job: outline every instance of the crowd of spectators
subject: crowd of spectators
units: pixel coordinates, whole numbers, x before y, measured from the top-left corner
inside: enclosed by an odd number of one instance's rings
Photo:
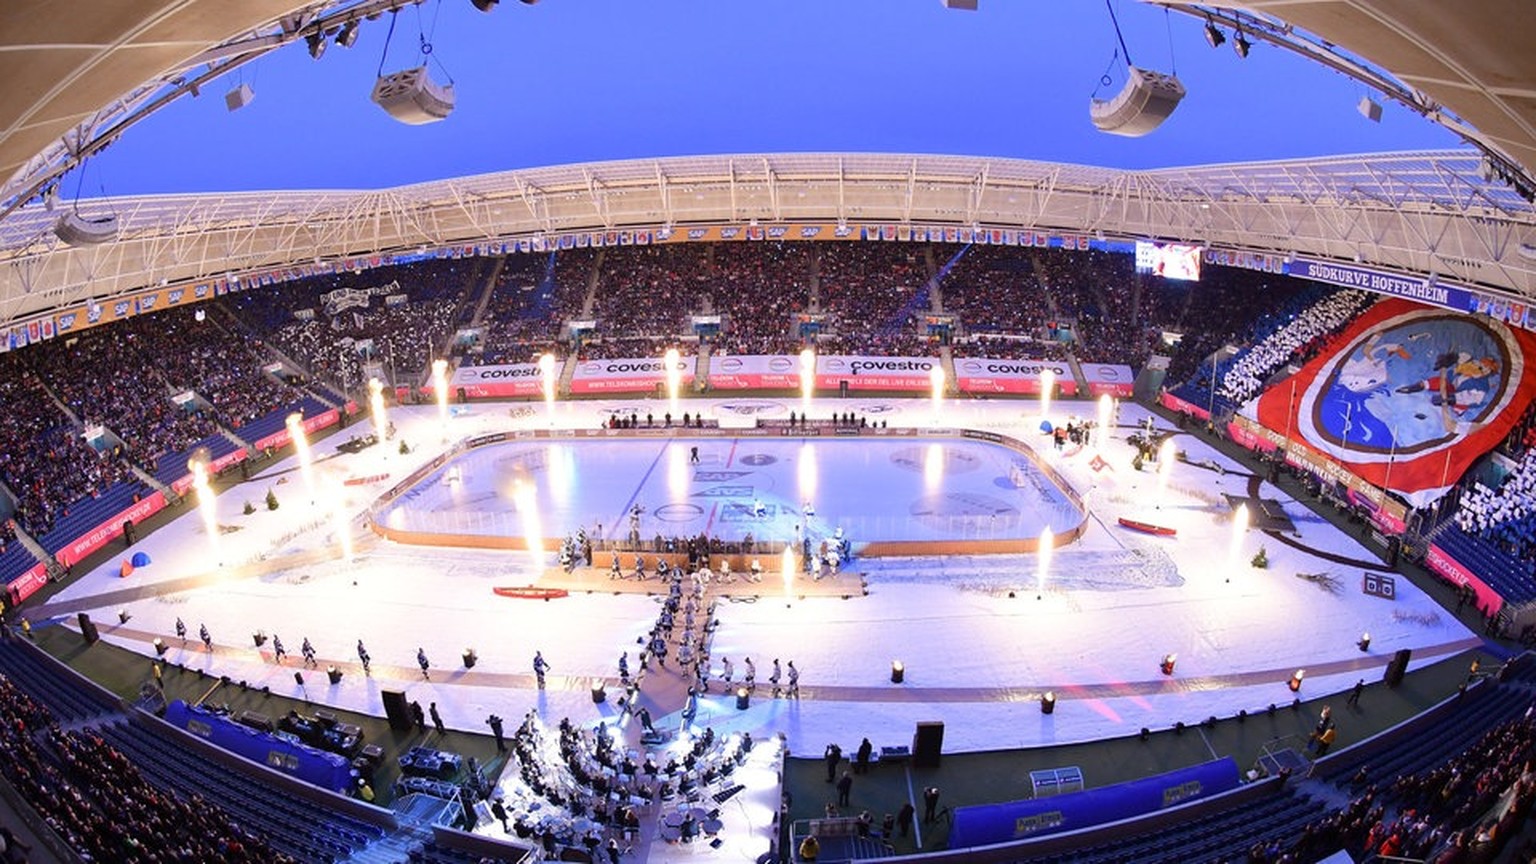
[[[967,334],[1037,335],[1047,321],[1055,317],[1051,300],[1043,286],[1036,279],[1036,262],[1046,251],[1031,248],[982,246],[973,246],[953,264],[941,281],[943,312],[958,317]],[[935,247],[936,258],[949,262],[958,249],[947,247]]]
[[[990,334],[978,334],[955,342],[952,347],[955,357],[981,357],[1008,360],[1041,360],[1064,361],[1068,359],[1070,343],[1064,341],[1026,337],[1006,337]]]
[[[233,429],[282,407],[293,398],[293,388],[263,370],[271,360],[256,353],[262,345],[224,326],[202,309],[178,308],[133,319],[122,325],[139,340],[173,392],[193,391],[210,403],[219,421]]]
[[[804,345],[797,328],[796,314],[811,311],[811,281],[818,250],[807,243],[755,242],[729,245],[719,244],[712,246],[708,258],[708,277],[703,286],[713,311],[722,316],[722,332],[715,341],[715,350],[733,354],[756,355],[796,355]]]
[[[1190,283],[1182,306],[1177,315],[1161,323],[1160,329],[1182,334],[1182,340],[1170,350],[1162,351],[1172,356],[1166,380],[1184,385],[1182,389],[1198,404],[1205,405],[1220,381],[1221,365],[1213,370],[1209,358],[1224,346],[1245,344],[1253,340],[1255,322],[1297,302],[1296,297],[1311,288],[1299,281],[1239,268],[1206,267],[1200,283]]]
[[[1312,287],[1297,299],[1304,302],[1291,302],[1277,312],[1262,316],[1251,326],[1256,337],[1247,348],[1234,357],[1222,377],[1217,394],[1233,404],[1244,403],[1257,395],[1270,376],[1293,360],[1303,361],[1325,347],[1329,338],[1373,301],[1373,295],[1357,290],[1333,291]]]
[[[63,731],[50,713],[4,677],[0,678],[0,772],[50,828],[86,861],[150,864],[157,862],[218,861],[257,864],[295,864],[292,859],[273,850],[262,838],[240,827],[219,806],[195,796],[186,799],[150,785],[127,758],[90,729]]]
[[[922,247],[909,244],[844,243],[831,245],[820,257],[818,271],[818,296],[821,308],[829,314],[830,326],[817,337],[817,351],[824,354],[852,353],[888,355],[922,356],[934,352],[921,329],[931,308],[927,298],[918,296],[930,277]]]
[[[0,478],[17,498],[15,517],[34,535],[47,534],[74,502],[97,495],[132,475],[124,463],[96,450],[84,441],[81,430],[54,402],[33,371],[28,356],[47,351],[62,350],[62,345],[52,345],[0,355],[0,403],[7,407],[0,415]]]
[[[40,350],[31,355],[40,378],[86,427],[100,424],[126,443],[128,459],[151,470],[161,456],[182,451],[219,431],[216,419],[191,405],[187,409],[171,400],[173,395],[157,371],[157,356],[152,346],[147,350],[137,331],[126,327],[102,327],[83,332],[70,350]],[[109,370],[143,370],[135,385],[124,387],[125,381],[88,374],[82,374],[82,370]]]
[[[464,365],[494,365],[533,362],[544,353],[561,354],[558,339],[562,325],[579,310],[587,287],[584,280],[577,284],[570,277],[562,283],[549,254],[507,255],[491,287],[491,295],[486,305],[475,343],[454,347]],[[574,250],[560,256],[579,254]]]
[[[1462,495],[1454,517],[1458,525],[1467,533],[1494,544],[1511,556],[1525,560],[1536,557],[1536,447],[1527,448],[1523,456],[1497,489],[1491,489],[1481,483],[1475,483]]]
[[[466,325],[474,310],[471,300],[493,263],[486,259],[436,259],[404,265],[330,274],[226,295],[222,301],[253,333],[257,344],[267,340],[303,366],[312,375],[347,393],[359,393],[364,384],[363,363],[373,359],[398,377],[409,379],[423,374],[459,327]],[[337,289],[366,290],[386,286],[390,290],[370,295],[366,305],[327,309],[321,297]],[[391,305],[385,299],[391,294],[405,295],[405,302]],[[313,313],[313,317],[298,317],[301,309]]]
[[[630,339],[641,338],[674,339],[689,332],[689,316],[701,309],[701,298],[708,290],[707,246],[699,243],[603,249],[594,311],[600,337],[607,339]]]
[[[1034,261],[1036,278],[1047,293],[1057,315],[1074,322],[1078,357],[1096,362],[1124,364],[1140,367],[1152,349],[1154,328],[1144,321],[1141,308],[1147,280],[1137,276],[1131,256],[1098,251],[1047,250],[1038,250]]]
[[[1298,838],[1255,847],[1247,859],[1254,864],[1317,860],[1342,847],[1358,860],[1410,860],[1454,864],[1491,860],[1528,813],[1536,791],[1536,724],[1529,709],[1523,717],[1495,727],[1463,753],[1425,772],[1401,776],[1388,787],[1359,787],[1347,805],[1306,826]],[[1508,796],[1509,808],[1496,816],[1497,805]]]

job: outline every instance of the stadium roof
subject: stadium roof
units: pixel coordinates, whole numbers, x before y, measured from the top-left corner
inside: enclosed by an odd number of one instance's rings
[[[57,214],[34,202],[0,220],[0,314],[0,325],[88,299],[103,300],[156,284],[189,283],[230,272],[536,232],[713,221],[833,219],[973,224],[1163,237],[1353,261],[1447,276],[1536,298],[1536,243],[1531,206],[1488,174],[1476,151],[1377,155],[1144,171],[1127,171],[998,159],[856,154],[811,154],[661,159],[535,169],[372,191],[153,196],[92,202],[87,213],[116,213],[122,240],[97,247],[65,247],[51,232]],[[109,142],[162,103],[275,48],[411,2],[407,0],[242,0],[13,0],[0,7],[0,162],[0,209],[35,200],[74,160]],[[1267,32],[1279,45],[1293,24],[1316,35],[1302,53],[1346,47],[1395,76],[1403,96],[1453,127],[1470,123],[1474,139],[1531,169],[1536,163],[1536,56],[1525,51],[1533,11],[1527,0],[1463,0],[1454,4],[1376,0],[1254,0],[1238,5],[1165,4],[1184,12],[1282,25]],[[125,93],[122,82],[144,82]]]
[[[1244,27],[1247,34],[1275,42],[1352,75],[1361,70],[1338,67],[1354,54],[1396,80],[1383,82],[1388,94],[1490,148],[1523,167],[1528,177],[1536,173],[1536,54],[1528,48],[1536,33],[1536,5],[1526,0],[1220,0],[1204,3],[1152,1],[1204,18],[1210,12],[1217,20],[1270,21],[1277,23],[1276,40],[1269,40],[1264,27]],[[1365,70],[1368,81],[1375,70]]]
[[[117,214],[122,237],[106,245],[68,247],[52,234],[56,212],[29,206],[0,225],[0,324],[50,309],[123,295],[147,286],[181,284],[306,263],[565,232],[705,224],[840,223],[984,226],[1101,234],[1121,238],[1157,238],[1377,265],[1406,272],[1431,273],[1536,299],[1536,212],[1506,186],[1481,179],[1473,151],[1431,151],[1140,171],[974,157],[879,154],[781,154],[685,157],[568,165],[458,178],[379,190],[270,192],[149,196],[103,200],[90,206]]]

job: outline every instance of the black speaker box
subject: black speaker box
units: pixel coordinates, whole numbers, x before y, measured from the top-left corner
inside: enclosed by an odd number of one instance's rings
[[[1402,681],[1410,660],[1411,654],[1411,649],[1402,649],[1397,651],[1385,670],[1384,681],[1390,687],[1397,687]]]
[[[404,692],[383,690],[381,694],[388,721],[391,728],[396,731],[411,731],[416,727],[407,701]]]
[[[944,733],[944,723],[940,721],[917,722],[912,746],[913,764],[917,767],[938,767],[940,763]]]
[[[93,644],[99,640],[99,635],[96,627],[87,613],[82,612],[77,614],[77,620],[84,639],[87,645]]]

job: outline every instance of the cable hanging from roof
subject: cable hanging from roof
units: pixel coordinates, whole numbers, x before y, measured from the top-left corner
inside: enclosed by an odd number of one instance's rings
[[[1127,66],[1127,80],[1119,93],[1110,100],[1100,100],[1096,95],[1090,99],[1090,119],[1101,132],[1136,138],[1153,131],[1169,117],[1185,95],[1185,88],[1176,76],[1138,68],[1132,60],[1111,0],[1105,1],[1119,46],[1117,57],[1123,55]],[[1100,80],[1100,86],[1107,86],[1111,80],[1107,70]]]

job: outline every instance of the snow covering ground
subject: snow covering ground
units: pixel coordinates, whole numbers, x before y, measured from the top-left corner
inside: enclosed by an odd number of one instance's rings
[[[1133,469],[1127,437],[1148,415],[1136,405],[1121,406],[1110,442],[1057,453],[1041,433],[1037,403],[968,401],[946,408],[942,427],[988,429],[1027,440],[1084,496],[1091,516],[1083,538],[1053,552],[1043,572],[1037,555],[858,560],[869,594],[845,599],[766,596],[754,602],[720,601],[712,657],[758,661],[759,694],[743,712],[719,688],[702,700],[698,720],[724,732],[750,731],[760,742],[782,732],[790,753],[817,754],[834,739],[847,751],[865,734],[879,746],[909,744],[915,721],[944,720],[948,751],[1022,747],[1112,737],[1291,701],[1286,678],[1305,667],[1304,697],[1345,690],[1361,677],[1374,681],[1397,648],[1412,648],[1415,666],[1475,644],[1475,636],[1403,578],[1392,601],[1361,593],[1362,569],[1333,563],[1250,530],[1234,538],[1234,518],[1222,494],[1247,495],[1249,481],[1238,466],[1190,435],[1174,439],[1187,456],[1164,475]],[[509,429],[598,427],[614,403],[458,406],[445,424],[429,406],[392,410],[398,441],[346,455],[335,450],[362,426],[333,435],[315,446],[314,494],[291,458],[216,498],[216,544],[190,500],[183,516],[136,544],[153,562],[122,578],[117,560],[103,564],[56,597],[88,606],[105,640],[150,656],[155,635],[170,644],[167,659],[315,702],[382,716],[380,689],[403,689],[409,699],[436,703],[448,726],[483,733],[489,713],[508,718],[508,731],[530,709],[588,724],[615,718],[614,700],[594,705],[588,689],[596,678],[616,678],[616,662],[654,623],[660,599],[636,594],[576,594],[549,603],[498,597],[492,587],[536,583],[552,555],[402,546],[378,540],[360,519],[382,492],[461,437]],[[585,471],[582,459],[622,460],[627,443],[584,443],[557,458],[569,462],[570,513],[622,514],[640,486],[614,463]],[[869,512],[886,512],[892,483],[910,482],[911,471],[882,456],[819,486],[818,516],[854,519],[866,500]],[[1259,496],[1281,499],[1305,546],[1368,562],[1370,553],[1267,483]],[[899,426],[936,426],[929,400],[865,399],[817,402],[812,417],[851,410]],[[734,426],[801,407],[792,399],[690,400],[689,407]],[[801,700],[768,699],[761,687],[772,659],[794,660],[801,674]],[[344,670],[339,685],[312,674],[302,688],[292,677],[306,635],[326,664]],[[280,667],[250,637],[257,630],[281,636],[291,657]],[[1119,516],[1176,528],[1177,537],[1153,537],[1116,526]],[[761,833],[776,801],[770,796],[734,825]],[[537,649],[553,666],[547,691],[534,688],[530,663]],[[651,701],[659,725],[677,723],[679,704]],[[1089,403],[1056,403],[1050,420],[1094,411]],[[373,657],[372,676],[362,675],[354,649],[361,638]],[[1053,715],[1041,714],[1037,697],[1048,689],[1060,699]],[[1163,677],[1156,665],[1167,653],[1177,653],[1177,674]],[[195,636],[205,624],[218,649],[206,654]],[[418,647],[433,663],[430,681],[415,666]],[[192,637],[184,649],[172,634],[179,616]],[[1271,563],[1262,571],[1247,563],[1262,545]],[[905,664],[904,684],[889,681],[893,659]],[[1297,574],[1336,579],[1337,594]],[[471,671],[458,658],[472,646],[480,660]],[[269,512],[261,500],[270,488],[282,506]],[[1372,637],[1368,653],[1355,647],[1363,631]],[[343,532],[353,547],[349,561],[342,556]],[[655,460],[659,442],[639,442]],[[488,485],[481,496],[510,495]]]

